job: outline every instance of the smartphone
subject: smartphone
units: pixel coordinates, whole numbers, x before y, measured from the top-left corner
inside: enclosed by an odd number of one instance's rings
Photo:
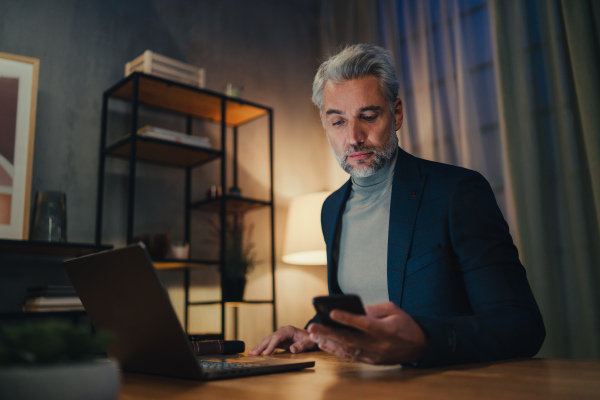
[[[313,298],[313,304],[317,312],[318,317],[322,324],[331,327],[347,329],[355,329],[355,328],[335,322],[331,319],[329,315],[332,310],[336,309],[345,311],[359,315],[365,315],[365,311],[361,300],[359,296],[351,294],[347,295],[341,295],[321,296]]]

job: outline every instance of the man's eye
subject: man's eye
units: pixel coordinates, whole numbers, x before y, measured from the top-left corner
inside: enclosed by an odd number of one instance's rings
[[[377,117],[377,115],[363,115],[363,119],[369,122],[374,121]]]
[[[339,126],[344,122],[340,120],[341,121],[334,121],[332,122],[332,126]]]

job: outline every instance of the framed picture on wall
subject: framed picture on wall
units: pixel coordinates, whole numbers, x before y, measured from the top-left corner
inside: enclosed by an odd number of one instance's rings
[[[0,238],[11,239],[28,239],[31,190],[31,181],[38,85],[39,63],[38,59],[9,54],[0,52]]]

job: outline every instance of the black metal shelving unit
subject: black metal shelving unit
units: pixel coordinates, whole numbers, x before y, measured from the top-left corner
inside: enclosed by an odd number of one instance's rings
[[[133,243],[136,170],[138,162],[154,163],[183,169],[185,176],[185,217],[184,238],[192,248],[190,214],[194,209],[219,214],[221,227],[225,226],[228,212],[244,213],[251,210],[267,207],[270,211],[272,300],[244,301],[239,304],[272,304],[273,330],[276,326],[275,282],[274,202],[273,177],[273,112],[271,108],[241,99],[228,97],[220,93],[183,84],[142,73],[135,72],[114,85],[103,93],[96,221],[96,244],[101,243],[103,214],[105,166],[106,157],[119,157],[127,159],[129,163],[128,177],[126,239],[127,244]],[[213,199],[191,200],[191,174],[193,169],[214,161],[220,161],[221,188],[227,188],[226,138],[228,127],[233,131],[233,186],[238,187],[237,158],[238,128],[259,118],[268,118],[270,186],[269,199],[255,199],[225,195]],[[194,120],[210,121],[220,124],[221,149],[205,148],[137,135],[139,105],[152,107],[163,111],[181,115],[186,118],[186,133],[191,134]],[[206,265],[219,265],[222,272],[226,268],[224,264],[226,241],[225,229],[221,229],[219,260],[154,260],[155,268],[183,268],[185,299],[184,328],[188,332],[188,307],[221,304],[221,335],[225,335],[225,312],[226,304],[222,296],[220,301],[206,302],[191,302],[189,298],[190,280],[190,268]],[[131,124],[129,134],[113,143],[107,145],[107,124],[110,99],[121,99],[131,104]],[[221,278],[221,294],[224,289],[224,280]]]

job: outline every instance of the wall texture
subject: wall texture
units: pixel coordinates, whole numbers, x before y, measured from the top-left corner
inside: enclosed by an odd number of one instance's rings
[[[102,92],[123,77],[124,65],[147,49],[207,69],[207,88],[220,91],[230,82],[244,87],[243,98],[274,108],[274,145],[277,260],[281,258],[287,204],[295,195],[331,188],[329,174],[332,158],[310,96],[312,78],[320,59],[317,26],[319,8],[316,0],[211,1],[173,0],[169,1],[133,0],[52,1],[36,0],[22,1],[0,0],[0,51],[40,58],[40,72],[32,192],[45,189],[64,191],[67,196],[69,242],[93,242],[94,236],[101,103]],[[181,230],[182,199],[183,174],[171,169],[145,166],[138,171],[140,186],[136,192],[140,212],[136,214],[136,229],[146,231],[166,230],[174,235]],[[324,267],[291,267],[278,262],[277,273],[279,323],[301,325],[311,316],[310,296],[326,292]],[[119,246],[124,243],[123,214],[125,180],[123,165],[115,162],[107,167],[107,205],[104,241]],[[57,271],[53,275],[19,264],[17,273],[14,259],[3,257],[0,271],[2,289],[9,287],[12,298],[23,294],[25,286],[32,283],[59,283],[65,279],[59,263],[50,262],[48,268]],[[240,179],[248,183],[241,188],[248,193],[265,188],[266,177],[257,155],[264,143],[249,139],[240,139]],[[173,271],[162,274],[181,316],[181,272]],[[250,297],[267,297],[267,279],[259,267],[255,274],[255,284],[248,287]],[[209,172],[194,174],[195,195],[212,183]],[[2,311],[14,309],[16,303],[5,295],[0,298]],[[265,332],[248,329],[244,338],[251,344]],[[211,281],[210,273],[197,272],[198,288]],[[164,117],[164,123],[177,127],[183,122]],[[114,113],[126,113],[127,109],[117,104]],[[266,232],[256,229],[257,242]],[[259,124],[250,130],[265,129]]]

